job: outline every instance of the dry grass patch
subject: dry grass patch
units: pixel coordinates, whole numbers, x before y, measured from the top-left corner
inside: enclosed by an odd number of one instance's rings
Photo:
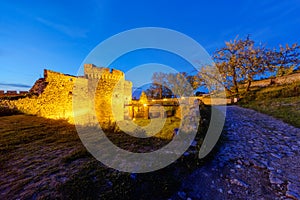
[[[77,134],[75,127],[62,120],[52,120],[34,116],[19,114],[21,115],[4,116],[0,117],[0,191],[2,199],[97,199],[101,198],[108,199],[143,199],[151,197],[153,199],[170,197],[179,186],[182,178],[201,163],[197,158],[197,154],[190,153],[189,156],[183,156],[174,163],[163,169],[154,172],[143,174],[134,174],[121,172],[108,168],[92,157],[82,144]],[[153,137],[145,139],[132,137],[122,132],[108,132],[109,139],[120,147],[135,152],[141,152],[152,151],[166,145],[170,140]],[[199,149],[206,130],[209,120],[206,120],[195,139],[199,144],[194,147],[190,147],[188,151],[197,153]],[[163,131],[169,134],[177,125],[176,119],[167,119],[168,124]],[[211,111],[208,109],[201,114],[207,114]]]

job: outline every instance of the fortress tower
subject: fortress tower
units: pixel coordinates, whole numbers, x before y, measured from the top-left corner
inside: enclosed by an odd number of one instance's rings
[[[89,96],[94,97],[94,103],[97,119],[101,124],[104,124],[122,120],[124,119],[124,114],[128,112],[125,109],[125,105],[131,101],[132,96],[131,92],[132,88],[132,83],[125,80],[125,76],[123,72],[118,70],[110,69],[102,67],[97,67],[92,64],[84,64],[84,77],[88,79],[88,90]]]

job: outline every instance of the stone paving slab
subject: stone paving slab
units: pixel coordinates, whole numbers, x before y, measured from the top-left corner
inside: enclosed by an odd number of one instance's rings
[[[171,199],[300,199],[300,129],[287,124],[279,120],[252,110],[243,108],[236,106],[228,106],[227,111],[226,122],[224,127],[225,133],[221,146],[214,158],[203,166],[197,169],[185,179],[180,189]]]

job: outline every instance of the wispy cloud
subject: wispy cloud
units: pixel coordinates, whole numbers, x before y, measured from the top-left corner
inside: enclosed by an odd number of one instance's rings
[[[213,53],[217,50],[216,49],[223,47],[225,43],[225,41],[220,41],[222,40],[215,42],[202,46],[205,48],[206,51],[207,49],[208,53],[212,54]]]
[[[290,1],[270,1],[266,4],[267,3],[262,3],[265,1],[261,1],[258,7],[259,11],[261,12],[257,12],[257,17],[258,15],[259,19],[264,19],[264,23],[266,24],[270,24],[275,25],[279,23],[283,20],[285,21],[287,20],[290,22],[296,19],[292,17],[289,16],[294,15],[298,16],[299,4],[295,4]]]
[[[287,1],[279,1],[281,2],[276,1],[276,3],[269,2],[269,4],[267,5],[263,5],[264,9],[262,13],[263,14],[272,14],[276,16],[280,15],[284,15],[283,16],[288,14],[296,9],[297,9],[297,5],[291,7],[291,2]]]
[[[71,37],[76,38],[84,38],[88,36],[86,35],[88,31],[86,29],[82,29],[77,27],[74,27],[63,24],[58,23],[50,21],[40,17],[37,17],[36,20],[45,25],[49,27],[65,34]]]
[[[11,83],[1,83],[0,81],[0,87],[4,87],[2,86],[8,87],[12,87],[27,88],[31,88],[31,86],[29,85],[24,84],[20,84],[16,83],[17,84]]]

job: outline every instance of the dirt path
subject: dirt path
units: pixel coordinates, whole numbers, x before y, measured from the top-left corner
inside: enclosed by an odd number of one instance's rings
[[[227,108],[227,113],[225,129],[227,133],[224,137],[222,144],[218,152],[213,159],[203,166],[195,171],[184,180],[179,191],[173,197],[173,199],[300,199],[300,129],[289,125],[281,121],[257,112],[235,106],[231,106]]]

